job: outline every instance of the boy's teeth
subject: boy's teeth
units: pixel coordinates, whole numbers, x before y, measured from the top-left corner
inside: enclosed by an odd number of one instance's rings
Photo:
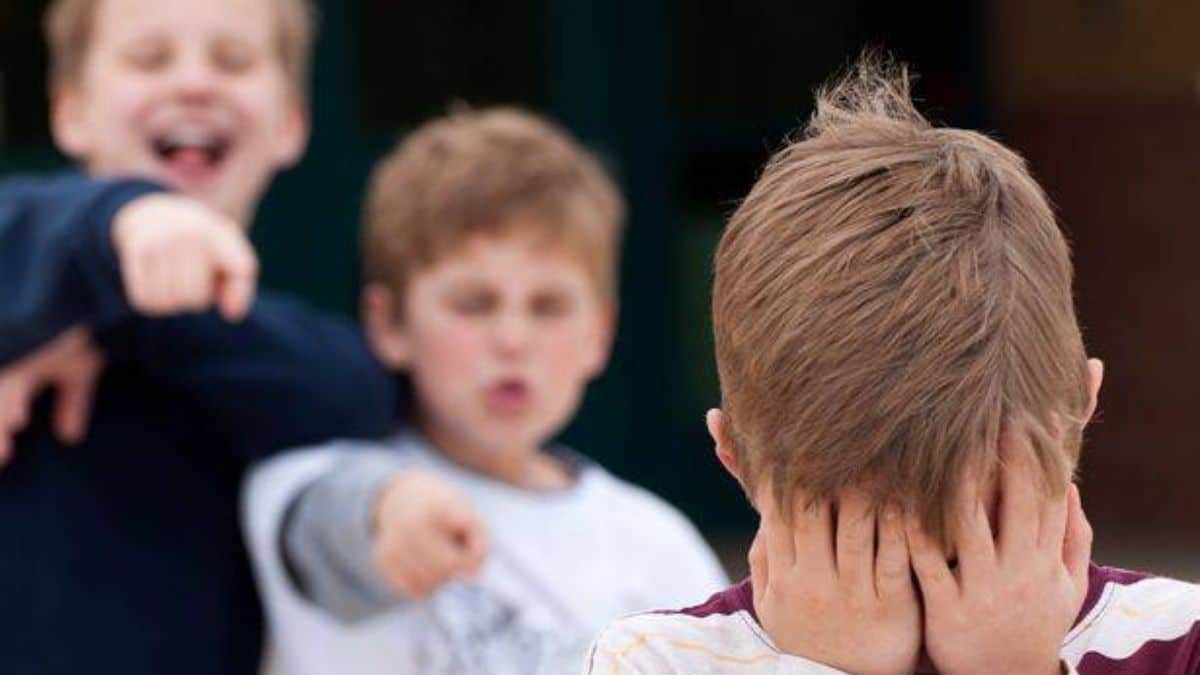
[[[206,130],[194,129],[181,129],[176,130],[169,134],[167,138],[169,143],[176,146],[182,146],[201,147],[213,145],[217,142],[214,135]]]

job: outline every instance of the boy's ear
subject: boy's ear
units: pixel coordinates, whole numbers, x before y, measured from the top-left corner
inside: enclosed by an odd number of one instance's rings
[[[731,445],[728,440],[726,424],[727,422],[723,412],[715,408],[708,411],[705,418],[708,431],[714,442],[716,454],[723,467],[744,487],[739,466]]]
[[[382,284],[374,282],[366,285],[362,291],[361,304],[362,321],[368,342],[376,357],[386,366],[393,369],[403,369],[409,365],[410,357],[409,342],[400,317],[398,304],[394,300],[391,290]]]
[[[74,87],[59,87],[51,95],[51,130],[55,143],[59,150],[76,161],[83,162],[91,152],[91,141],[82,111],[83,102],[81,94]]]
[[[298,163],[305,153],[310,137],[311,128],[309,112],[303,104],[297,103],[290,106],[278,135],[277,140],[276,158],[280,168],[289,168]]]
[[[1085,419],[1090,420],[1094,414],[1098,404],[1098,396],[1102,384],[1104,372],[1104,363],[1099,359],[1088,359],[1087,365],[1088,373],[1088,388],[1089,400],[1086,412]]]
[[[597,377],[606,369],[610,357],[614,339],[618,311],[616,305],[612,303],[606,303],[597,313],[597,327],[593,335],[586,361],[586,371],[591,379]]]

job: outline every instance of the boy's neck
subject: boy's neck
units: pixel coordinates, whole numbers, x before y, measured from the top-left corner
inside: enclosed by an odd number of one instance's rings
[[[427,424],[419,424],[420,430],[435,448],[454,463],[509,485],[523,489],[538,491],[567,489],[572,486],[574,481],[565,465],[537,447],[521,447],[501,449],[482,447],[449,438]]]

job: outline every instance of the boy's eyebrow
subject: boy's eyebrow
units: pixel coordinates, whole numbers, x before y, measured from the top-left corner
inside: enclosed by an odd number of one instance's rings
[[[148,33],[135,35],[128,38],[117,43],[117,49],[127,52],[146,50],[159,48],[165,45],[167,41],[166,37],[160,33],[146,32]]]
[[[558,280],[554,280],[540,284],[534,289],[537,294],[548,295],[568,295],[571,293],[573,284],[564,283]]]
[[[255,47],[258,46],[254,41],[250,39],[245,35],[239,33],[223,32],[215,36],[214,41],[220,46],[230,45],[237,46]]]
[[[444,301],[454,302],[466,299],[473,299],[484,298],[491,301],[500,295],[492,285],[475,281],[468,281],[456,282],[452,281],[437,290],[437,297]]]
[[[489,288],[492,284],[487,280],[474,276],[472,272],[468,271],[458,273],[454,273],[447,276],[442,285],[444,289],[449,291],[464,290],[472,290],[484,288]]]

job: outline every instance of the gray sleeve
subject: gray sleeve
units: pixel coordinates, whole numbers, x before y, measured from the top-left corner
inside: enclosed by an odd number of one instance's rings
[[[339,619],[348,622],[360,620],[401,603],[403,599],[391,590],[377,571],[372,557],[373,535],[373,509],[377,496],[391,477],[411,465],[404,457],[395,453],[374,452],[360,454],[341,461],[297,495],[285,515],[279,540],[285,565],[299,591],[310,601]]]

